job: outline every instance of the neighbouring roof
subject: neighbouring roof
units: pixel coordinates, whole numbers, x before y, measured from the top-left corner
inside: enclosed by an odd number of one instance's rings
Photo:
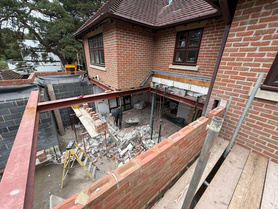
[[[108,18],[112,18],[124,20],[130,22],[137,23],[148,27],[154,29],[158,29],[166,27],[183,23],[190,22],[220,15],[219,11],[204,0],[173,0],[168,6],[169,0],[108,0],[98,11],[75,32],[74,37],[79,39],[83,34],[83,33],[100,23],[104,20]]]
[[[0,80],[8,80],[21,79],[23,76],[11,70],[4,68],[0,67]]]

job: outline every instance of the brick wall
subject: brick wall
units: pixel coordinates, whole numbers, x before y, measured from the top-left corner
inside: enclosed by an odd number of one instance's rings
[[[92,36],[90,34],[84,37],[83,40],[88,68],[89,70],[89,77],[92,78],[99,74],[100,81],[116,89],[123,89],[138,86],[152,69],[153,53],[153,33],[148,29],[120,21],[114,21],[111,23],[105,23],[102,29],[104,46],[105,66],[107,72],[90,67],[90,61],[88,43],[88,37]]]
[[[230,96],[234,96],[233,100],[223,126],[220,136],[228,140],[230,139],[249,97],[248,92],[251,86],[254,86],[260,72],[268,72],[272,64],[278,50],[278,1],[272,0],[268,1],[260,0],[239,0],[237,7],[225,48],[208,108],[210,110],[215,99],[219,100],[222,98],[228,100]],[[278,163],[278,103],[272,101],[255,98],[241,127],[236,139],[236,143],[248,149],[259,153],[265,157],[269,158]]]
[[[149,29],[138,26],[132,25],[128,23],[121,22],[117,22],[117,28],[116,26],[117,36],[117,43],[120,43],[117,47],[118,63],[118,84],[119,88],[139,87],[139,85],[153,68],[154,42],[154,33]]]
[[[202,147],[207,131],[207,126],[209,119],[202,117],[195,121],[148,150],[122,166],[92,184],[79,193],[73,196],[56,206],[55,209],[74,208],[130,208],[136,209],[151,206],[155,203],[160,196],[164,194],[167,190],[178,178],[185,171],[186,167],[199,153]],[[211,112],[210,117],[215,116],[223,116],[225,108],[221,107]]]
[[[111,86],[115,88],[118,88],[118,83],[117,62],[117,50],[116,46],[117,41],[116,36],[116,23],[114,22],[106,22],[107,23],[104,23],[101,32],[102,30],[103,38],[104,49],[105,63],[106,71],[104,71],[90,67],[90,58],[89,53],[88,38],[96,34],[88,34],[85,36],[83,38],[84,49],[85,53],[88,71],[89,78],[96,77],[98,74],[101,82],[107,85]]]
[[[174,51],[176,38],[176,32],[174,28],[170,28],[163,30],[157,31],[155,38],[154,63],[154,70],[159,70],[173,72],[177,73],[198,75],[211,77],[212,75],[215,64],[224,32],[225,24],[222,18],[216,19],[210,19],[204,28],[197,64],[199,67],[198,71],[181,70],[173,69],[169,69],[169,65],[173,62]]]
[[[103,35],[106,72],[92,67],[88,67],[89,71],[89,77],[92,78],[99,74],[100,81],[107,85],[111,86],[116,89],[120,89],[138,87],[139,85],[151,70],[159,70],[187,74],[191,74],[211,77],[216,60],[223,35],[224,29],[224,22],[222,18],[209,20],[205,26],[197,65],[201,66],[197,72],[186,70],[179,70],[169,69],[169,65],[172,64],[174,54],[174,50],[176,38],[176,32],[174,28],[170,28],[153,32],[146,28],[140,26],[134,25],[120,21],[115,21],[111,23],[105,23],[102,28]],[[88,43],[87,37],[93,36],[89,34],[83,37],[83,40],[87,63],[87,66],[90,66],[90,61]]]

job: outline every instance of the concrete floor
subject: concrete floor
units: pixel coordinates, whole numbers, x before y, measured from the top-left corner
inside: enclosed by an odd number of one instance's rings
[[[51,162],[47,162],[36,167],[35,182],[35,186],[33,206],[34,209],[48,209],[49,205],[50,195],[54,195],[66,199],[75,194],[79,192],[87,186],[93,183],[92,181],[78,163],[76,162],[72,169],[70,173],[66,178],[64,182],[64,186],[62,189],[60,188],[62,176],[63,165],[59,164],[54,164]],[[123,115],[123,127],[124,127],[124,121],[129,118],[139,118],[140,122],[137,126],[147,125],[150,121],[150,109],[151,105],[147,104],[145,108],[141,110],[132,109],[124,112]],[[109,169],[115,170],[119,164],[108,158],[104,157],[99,159],[96,164],[100,170],[96,172],[96,179],[98,179],[105,175]],[[161,131],[162,139],[166,138],[180,129],[180,127],[172,123],[167,120],[163,119],[162,127]],[[63,136],[59,136],[59,144],[61,152],[64,152],[67,145],[70,140],[75,140],[75,136],[73,132],[70,127],[66,127],[66,134]],[[159,113],[159,109],[158,107],[154,115],[155,116],[154,123],[154,128],[158,133],[159,127],[159,121],[158,117]],[[134,127],[134,126],[127,128],[123,128],[123,132],[127,133],[131,131]],[[80,132],[81,130],[77,130]]]

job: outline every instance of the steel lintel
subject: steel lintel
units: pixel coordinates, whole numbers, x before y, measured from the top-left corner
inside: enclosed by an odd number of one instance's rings
[[[193,98],[184,97],[169,93],[166,93],[165,96],[166,97],[175,101],[188,105],[192,107],[195,107],[196,103],[196,100],[192,99]],[[197,106],[197,108],[202,110],[204,105],[203,103],[198,103]],[[157,94],[161,96],[164,96],[164,91],[158,90],[157,89]],[[150,92],[155,93],[155,89],[151,87]]]
[[[28,208],[32,208],[34,188],[35,168],[36,152],[37,146],[38,126],[39,114],[37,111],[37,105],[39,101],[39,90],[35,91],[32,91],[25,109],[17,134],[11,151],[9,157],[0,185],[0,208],[15,208],[19,209]]]
[[[38,111],[41,112],[49,111],[51,110],[63,108],[75,105],[93,102],[103,100],[109,99],[126,96],[129,95],[136,94],[149,91],[149,87],[145,88],[143,88],[119,92],[112,91],[114,92],[96,94],[88,95],[83,96],[82,98],[78,97],[69,98],[52,101],[44,102],[38,104]]]
[[[105,90],[110,90],[115,91],[111,88],[110,88],[107,86],[93,79],[90,79],[89,77],[89,79],[91,82]]]

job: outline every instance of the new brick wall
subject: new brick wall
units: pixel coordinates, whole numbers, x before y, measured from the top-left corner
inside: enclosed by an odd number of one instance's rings
[[[268,72],[272,64],[278,50],[278,1],[272,0],[267,1],[261,0],[239,0],[225,48],[208,107],[209,112],[215,99],[218,100],[222,99],[229,100],[229,96],[234,96],[220,135],[229,141],[237,124],[249,97],[248,94],[250,87],[254,86],[260,72]],[[265,157],[269,158],[278,163],[278,103],[272,101],[255,98],[240,129],[236,139],[236,143],[248,149],[259,153]]]
[[[79,193],[73,196],[56,206],[55,209],[78,208],[110,208],[134,208],[134,209],[151,206],[156,202],[178,178],[185,170],[188,165],[199,153],[202,147],[207,131],[207,126],[209,119],[202,117],[195,121],[148,150],[135,158],[92,184]],[[223,116],[225,108],[221,107],[211,112],[210,117],[215,116]]]
[[[223,36],[225,24],[222,18],[216,19],[210,19],[204,28],[197,64],[199,67],[199,71],[194,71],[173,69],[169,69],[169,65],[173,62],[174,51],[176,38],[176,32],[174,28],[169,28],[164,30],[160,30],[156,33],[155,37],[154,58],[153,64],[154,64],[153,70],[159,70],[178,73],[205,76],[211,77],[213,72],[220,46]]]

